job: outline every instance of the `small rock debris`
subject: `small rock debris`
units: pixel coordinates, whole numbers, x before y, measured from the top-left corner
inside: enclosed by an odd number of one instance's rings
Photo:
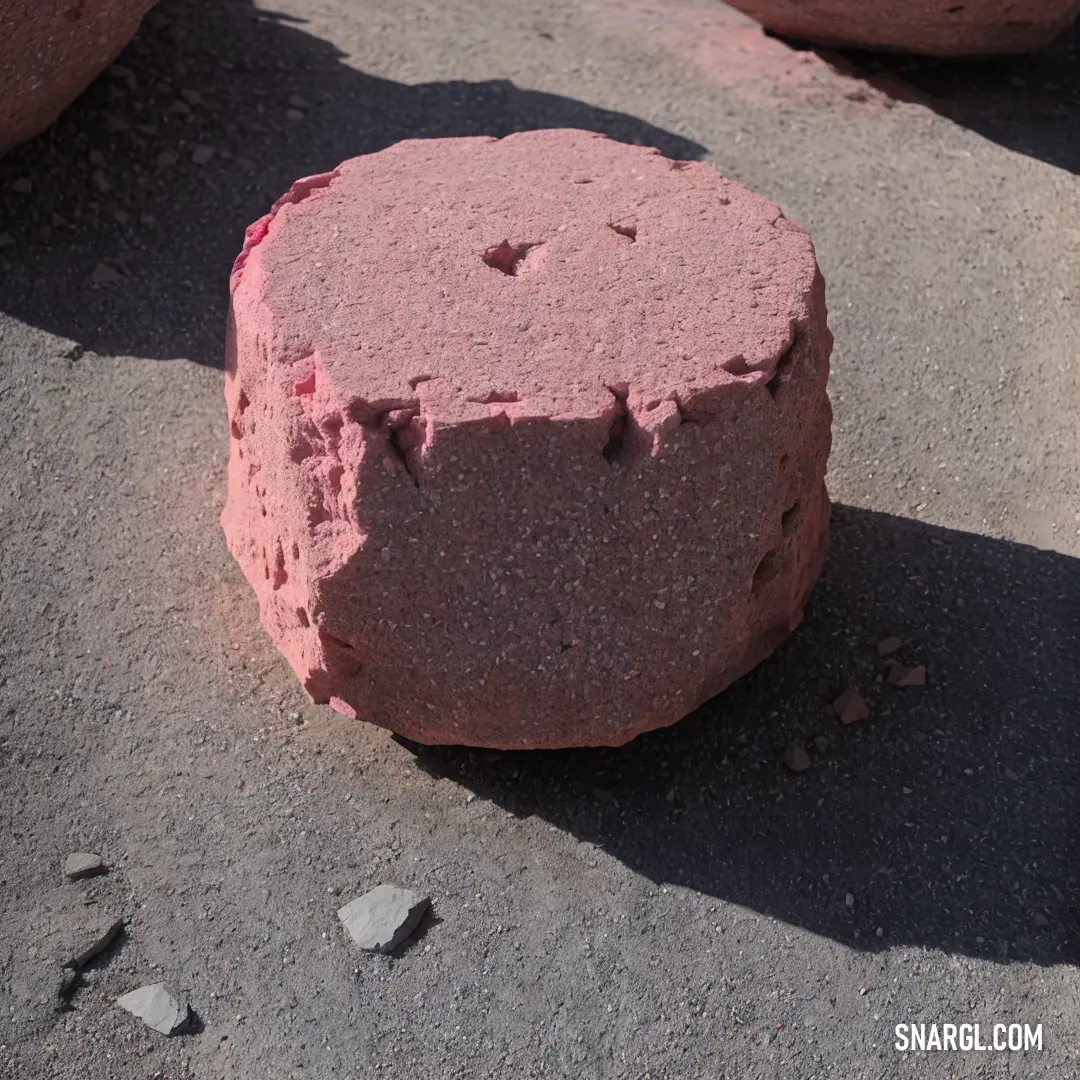
[[[811,766],[810,758],[805,748],[797,744],[792,743],[786,749],[783,756],[784,764],[794,773],[803,773]]]
[[[895,662],[890,668],[888,675],[889,684],[900,687],[921,686],[925,685],[926,679],[926,668],[921,665],[909,668]]]
[[[103,262],[98,262],[90,276],[90,282],[92,286],[97,287],[106,286],[116,284],[123,280],[122,274],[112,267]]]
[[[190,1010],[187,1003],[171,994],[163,984],[159,983],[141,987],[118,998],[115,1004],[142,1020],[146,1025],[164,1035],[170,1036],[180,1033],[187,1027],[190,1017]]]
[[[884,657],[892,654],[898,651],[904,644],[903,639],[897,636],[889,636],[882,640],[877,645],[877,651],[879,656]]]
[[[855,687],[848,687],[832,704],[833,711],[840,719],[842,724],[849,725],[858,721],[867,719],[870,715],[867,703]]]
[[[381,884],[338,910],[338,917],[354,942],[363,949],[389,954],[414,932],[430,905],[430,899],[412,891],[387,884]]]
[[[64,865],[64,875],[70,882],[88,878],[107,873],[108,869],[102,857],[98,854],[85,852],[73,852],[67,856]]]

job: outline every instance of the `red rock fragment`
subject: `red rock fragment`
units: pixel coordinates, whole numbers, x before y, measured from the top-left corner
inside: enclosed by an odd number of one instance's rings
[[[810,768],[811,760],[805,748],[797,744],[792,743],[786,749],[783,756],[784,763],[793,773],[801,773]]]
[[[153,6],[154,0],[19,0],[0,4],[0,154],[46,129],[75,97],[115,58],[137,30],[144,14]]]
[[[903,641],[900,637],[894,636],[890,636],[880,641],[877,645],[877,651],[879,656],[883,657],[896,652],[903,646]]]
[[[426,745],[462,743],[503,749],[622,744],[645,730],[673,723],[756,665],[796,626],[824,556],[829,506],[823,482],[832,420],[825,388],[831,344],[821,282],[809,237],[771,204],[708,168],[578,131],[540,131],[490,138],[407,141],[296,183],[270,214],[251,227],[234,269],[225,385],[231,437],[228,501],[222,519],[230,548],[259,598],[263,623],[313,698]]]
[[[926,679],[926,671],[924,666],[920,665],[910,668],[895,662],[890,668],[888,679],[889,684],[900,687],[921,686],[925,685]]]
[[[867,704],[855,687],[849,687],[834,701],[833,706],[834,712],[845,726],[869,718],[869,709]]]

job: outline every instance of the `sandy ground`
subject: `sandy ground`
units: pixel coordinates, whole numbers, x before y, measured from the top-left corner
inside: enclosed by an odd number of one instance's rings
[[[694,1078],[1072,1077],[1080,1074],[1080,910],[1077,905],[1080,732],[1080,387],[1080,80],[1074,37],[1040,57],[980,65],[828,58],[766,38],[721,5],[700,0],[398,0],[290,0],[271,12],[240,1],[163,0],[135,43],[50,132],[0,161],[0,975],[0,1077],[16,1079],[455,1077]],[[757,671],[683,723],[619,750],[493,755],[461,750],[410,752],[381,732],[310,705],[258,626],[256,606],[218,529],[228,448],[221,371],[227,273],[245,227],[295,178],[405,137],[489,133],[574,125],[705,161],[772,198],[813,233],[826,280],[834,336],[833,552],[804,626]],[[342,901],[384,880],[430,894],[433,910],[412,942],[391,958],[362,954],[345,940],[334,913]],[[911,1022],[1042,1023],[1043,1051],[898,1053],[892,1028]],[[159,979],[191,1000],[193,1032],[164,1040],[112,1005],[120,993]],[[98,921],[124,917],[125,933],[85,971],[65,1010],[55,1007],[59,965]],[[888,633],[904,636],[903,660],[928,666],[926,688],[890,688],[873,645]],[[821,703],[853,681],[870,701],[872,719],[843,729]],[[106,877],[66,884],[60,866],[72,850],[100,851],[113,867]],[[781,764],[785,745],[829,738],[800,777]]]

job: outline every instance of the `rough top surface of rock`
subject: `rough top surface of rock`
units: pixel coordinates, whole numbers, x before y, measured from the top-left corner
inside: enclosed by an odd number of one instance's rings
[[[269,223],[257,225],[237,274],[249,280],[235,304],[254,301],[281,315],[272,326],[275,353],[298,362],[316,353],[338,392],[377,411],[416,403],[421,382],[440,382],[436,419],[450,422],[489,417],[494,403],[506,416],[587,417],[611,409],[612,387],[628,387],[633,400],[677,399],[686,408],[750,370],[769,371],[793,343],[791,300],[811,289],[815,270],[806,233],[784,219],[779,208],[699,163],[677,162],[588,133],[537,133],[509,137],[410,141],[345,163],[334,173],[298,182]]]
[[[860,0],[729,0],[730,4],[779,34],[823,45],[893,50],[936,56],[983,56],[1032,52],[1047,45],[1070,26],[1080,12],[1080,0],[969,0],[961,5],[950,0],[887,0],[871,3]]]
[[[624,742],[644,729],[675,721],[765,656],[796,622],[822,557],[828,506],[822,481],[829,445],[828,352],[823,290],[809,237],[768,202],[708,168],[576,131],[543,131],[507,137],[405,142],[298,183],[252,228],[234,270],[226,393],[232,439],[229,500],[223,519],[230,546],[260,598],[263,621],[313,697],[422,741],[522,747]]]
[[[0,153],[44,130],[59,114],[118,54],[135,33],[144,14],[154,5],[152,0],[7,0],[0,5]]]

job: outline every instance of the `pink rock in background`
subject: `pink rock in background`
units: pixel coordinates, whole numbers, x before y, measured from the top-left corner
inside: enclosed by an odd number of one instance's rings
[[[768,202],[708,168],[576,130],[407,142],[299,182],[249,233],[233,273],[226,384],[231,440],[228,501],[222,517],[230,548],[259,597],[262,621],[314,700],[424,742],[527,748],[623,743],[645,730],[673,723],[756,665],[796,626],[825,554],[829,505],[823,481],[832,423],[826,387],[830,346],[823,289],[810,238]]]
[[[880,49],[946,57],[1026,53],[1044,47],[1070,27],[1080,13],[1080,0],[918,0],[727,0],[731,4],[778,34],[822,45]]]
[[[4,0],[0,5],[0,154],[46,129],[60,113],[118,54],[135,33],[144,14],[153,6],[154,0]]]

